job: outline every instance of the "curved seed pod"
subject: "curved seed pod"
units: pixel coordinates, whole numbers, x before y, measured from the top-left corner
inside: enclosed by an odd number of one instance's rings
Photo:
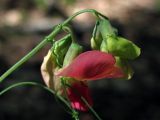
[[[132,68],[129,64],[128,61],[119,57],[115,57],[116,59],[116,65],[123,70],[124,76],[125,77],[119,79],[124,79],[128,80],[131,79],[134,73],[133,69]]]
[[[67,35],[61,39],[55,42],[52,48],[52,51],[53,53],[56,57],[56,61],[60,68],[61,67],[63,66],[63,62],[65,55],[66,54],[68,50],[70,45],[71,45],[72,40],[71,39],[71,35],[69,34]]]
[[[99,50],[100,48],[100,46],[102,42],[102,38],[99,28],[99,22],[97,21],[94,28],[92,35],[91,42],[91,48],[93,48],[95,50]]]
[[[140,48],[132,42],[126,39],[121,37],[117,37],[109,36],[107,40],[107,48],[109,52],[110,53],[111,53],[116,56],[118,56],[125,59],[134,59],[140,55]]]
[[[83,49],[82,46],[81,46],[78,44],[74,42],[73,41],[69,48],[66,54],[64,59],[63,66],[64,67],[70,64],[74,59],[76,57],[81,53]]]

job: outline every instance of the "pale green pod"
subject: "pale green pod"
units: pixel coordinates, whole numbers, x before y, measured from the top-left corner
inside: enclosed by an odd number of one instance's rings
[[[97,21],[94,28],[92,35],[91,42],[91,48],[95,50],[100,50],[100,46],[102,42],[102,38],[99,28],[99,22]]]
[[[63,66],[64,67],[68,65],[81,53],[83,49],[82,46],[81,46],[78,44],[74,42],[73,41],[69,48],[66,54],[64,59]]]

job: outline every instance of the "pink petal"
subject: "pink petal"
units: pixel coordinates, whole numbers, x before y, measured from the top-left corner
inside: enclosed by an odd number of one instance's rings
[[[117,67],[113,66],[115,65],[115,59],[112,55],[107,53],[94,50],[95,51],[88,51],[81,54],[77,57],[75,59],[70,65],[57,73],[57,75],[67,77],[71,77],[78,80],[93,80],[105,78],[118,78],[123,76],[122,70]]]
[[[93,104],[92,100],[90,96],[90,92],[87,85],[83,82],[76,82],[72,84],[71,88],[68,88],[67,93],[68,97],[71,102],[71,106],[75,109],[83,111],[87,111],[88,109],[87,105],[84,105],[86,104],[82,101],[81,96],[88,102],[91,107]]]

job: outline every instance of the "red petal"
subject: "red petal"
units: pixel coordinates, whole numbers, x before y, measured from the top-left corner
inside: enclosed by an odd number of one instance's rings
[[[65,68],[56,75],[67,77],[71,77],[78,80],[92,80],[106,78],[118,78],[123,76],[123,75],[122,71],[118,68],[114,66],[115,64],[115,59],[111,54],[107,54],[107,53],[94,50],[95,51],[88,51],[81,54],[77,57],[75,59],[69,66]]]
[[[89,104],[91,107],[93,104],[92,100],[90,96],[90,92],[88,86],[83,82],[76,82],[72,84],[71,88],[68,88],[67,93],[68,97],[71,102],[71,106],[75,109],[83,111],[87,111],[88,109],[88,108],[82,100],[81,97],[85,98],[85,99]]]

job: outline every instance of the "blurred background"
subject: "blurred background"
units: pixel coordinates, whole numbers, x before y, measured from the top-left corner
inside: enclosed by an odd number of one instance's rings
[[[160,45],[158,41],[160,40],[160,0],[58,0],[0,0],[0,75],[38,44],[43,38],[51,32],[53,26],[61,22],[74,13],[82,9],[90,8],[95,9],[100,12],[109,17],[112,23],[118,29],[120,37],[121,35],[135,42],[142,50],[142,54],[138,59],[131,63],[135,71],[135,73],[132,79],[128,81],[122,80],[105,80],[90,82],[90,86],[94,102],[94,108],[104,120],[160,120],[160,66],[160,56],[159,51]],[[71,117],[56,100],[53,95],[37,87],[26,86],[13,89],[0,97],[0,120],[11,120],[15,119],[20,120],[71,120]],[[0,90],[1,90],[14,83],[25,81],[32,81],[44,84],[40,72],[40,66],[44,56],[50,47],[49,44],[18,70],[8,77],[5,81],[0,84]],[[94,17],[88,14],[84,14],[75,19],[71,24],[78,41],[88,49],[89,49],[89,42],[95,21]],[[96,120],[89,111],[88,113],[80,113],[80,120]]]

